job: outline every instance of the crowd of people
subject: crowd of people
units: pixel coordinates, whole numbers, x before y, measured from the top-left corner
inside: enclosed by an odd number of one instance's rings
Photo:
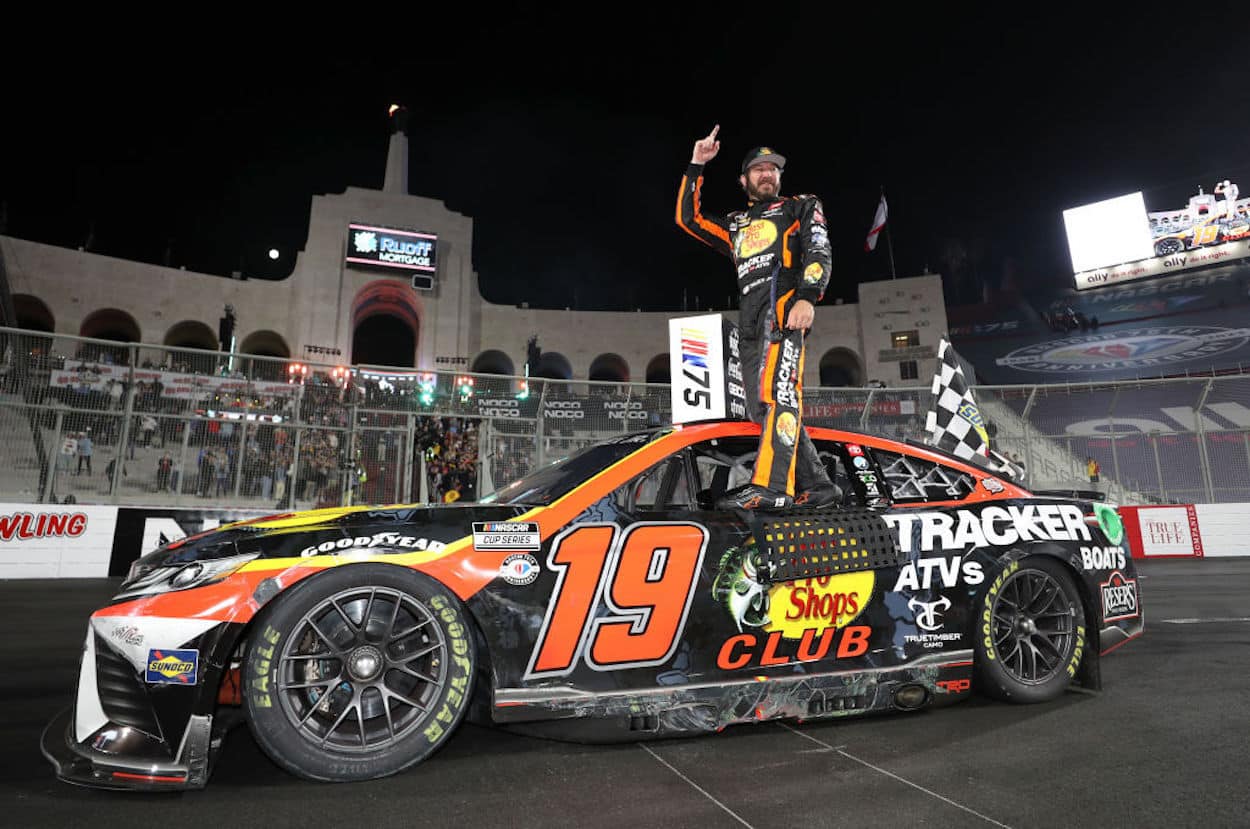
[[[421,419],[417,435],[417,449],[424,456],[429,500],[448,502],[460,500],[474,501],[477,497],[477,471],[479,423],[476,419],[452,417],[430,417]]]

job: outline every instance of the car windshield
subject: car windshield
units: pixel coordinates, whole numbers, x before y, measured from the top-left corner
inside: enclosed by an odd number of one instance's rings
[[[554,462],[481,499],[481,503],[520,504],[543,506],[550,504],[607,467],[665,434],[666,430],[630,434],[593,445]]]

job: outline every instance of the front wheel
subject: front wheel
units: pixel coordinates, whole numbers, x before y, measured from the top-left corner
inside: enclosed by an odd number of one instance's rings
[[[331,570],[295,585],[266,611],[250,641],[244,666],[244,705],[251,731],[268,756],[291,773],[313,780],[345,782],[388,776],[419,762],[439,747],[456,728],[467,707],[476,659],[475,646],[461,602],[442,585],[420,573],[390,564],[358,564]]]
[[[1059,697],[1076,675],[1086,644],[1084,608],[1072,577],[1061,563],[1042,557],[1031,557],[1009,563],[986,589],[974,641],[979,688],[991,696],[1008,701],[1022,703],[1044,702]]]

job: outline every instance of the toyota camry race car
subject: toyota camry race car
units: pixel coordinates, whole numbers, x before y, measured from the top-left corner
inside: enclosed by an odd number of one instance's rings
[[[1099,688],[1099,656],[1142,633],[1143,618],[1135,571],[1116,510],[1107,504],[1032,495],[1011,480],[921,445],[817,428],[809,430],[841,492],[840,503],[825,508],[754,514],[712,509],[721,493],[748,479],[760,428],[743,422],[717,422],[643,432],[608,440],[551,464],[479,503],[333,509],[269,516],[170,543],[138,559],[111,604],[93,614],[88,624],[76,699],[44,732],[43,751],[66,781],[110,788],[179,789],[203,787],[227,727],[243,718],[268,757],[294,774],[316,780],[353,781],[393,774],[423,760],[448,740],[464,717],[563,739],[605,740],[713,732],[731,724],[786,718],[805,720],[946,705],[976,692],[1023,704],[1054,699],[1071,683]]]

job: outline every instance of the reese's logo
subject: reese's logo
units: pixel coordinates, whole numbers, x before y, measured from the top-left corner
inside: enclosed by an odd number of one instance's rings
[[[145,681],[150,684],[182,684],[191,685],[196,683],[198,670],[198,650],[162,649],[151,649],[148,653]]]

